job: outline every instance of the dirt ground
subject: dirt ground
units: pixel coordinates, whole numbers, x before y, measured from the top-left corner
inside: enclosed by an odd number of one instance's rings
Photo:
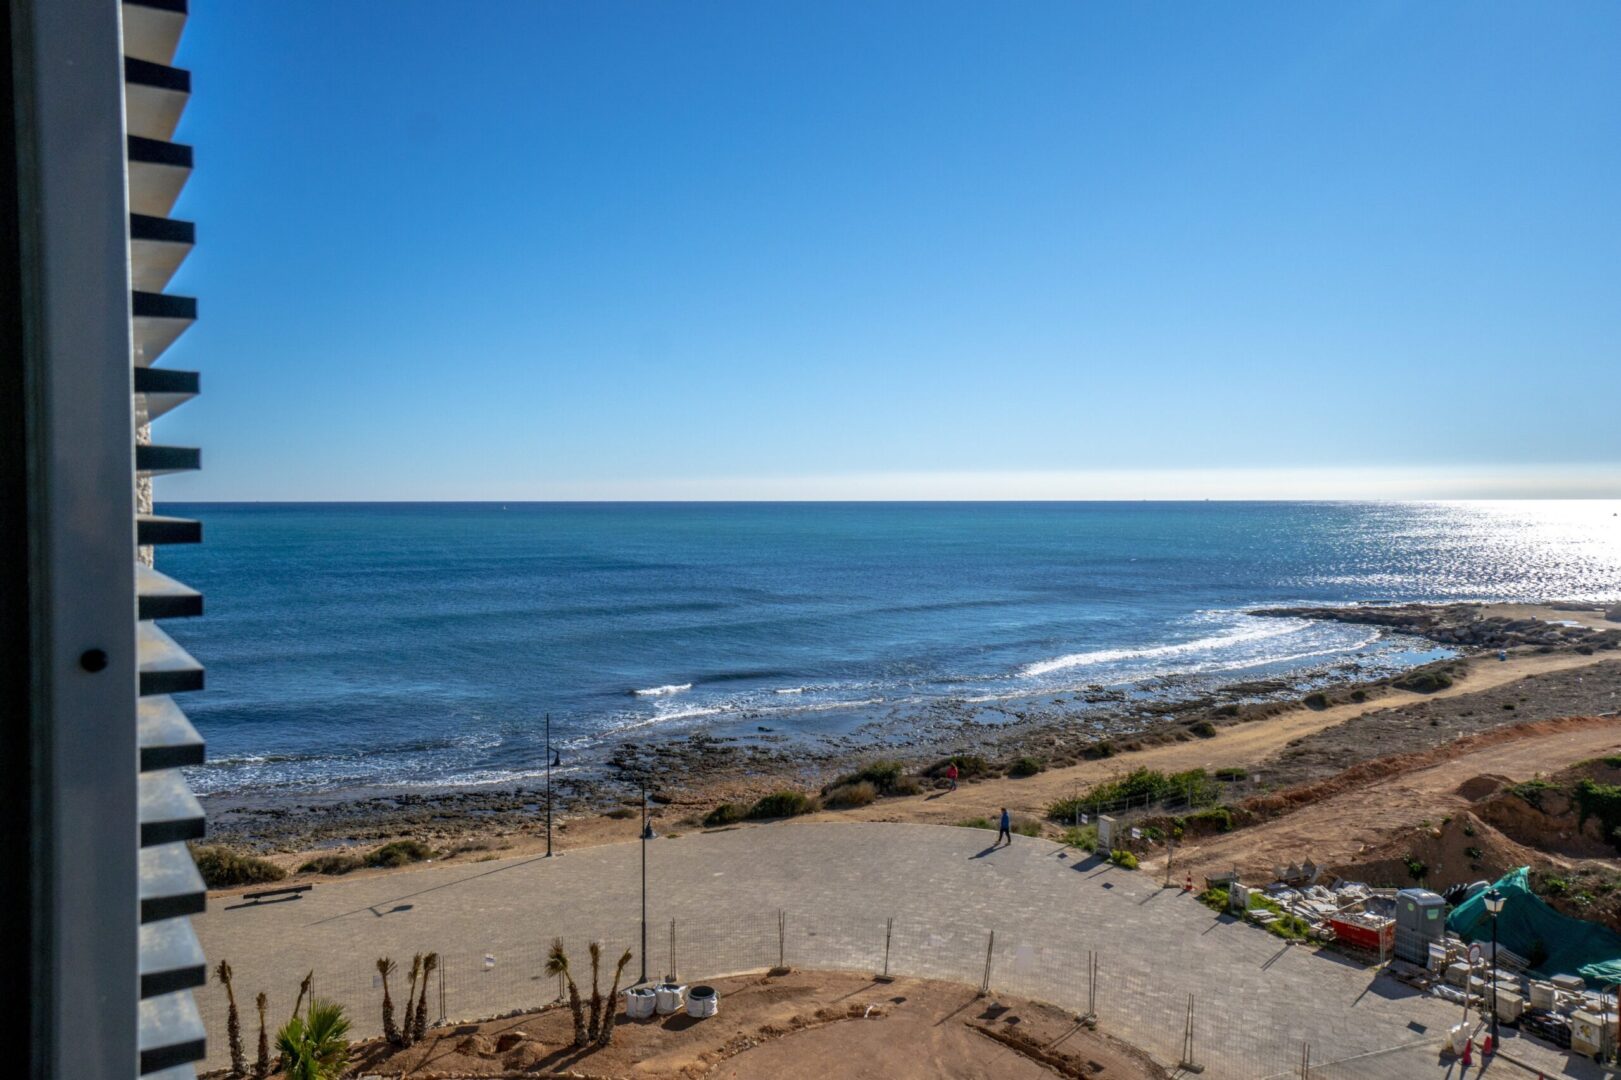
[[[571,1014],[564,1005],[490,1022],[440,1027],[415,1047],[396,1051],[378,1041],[355,1048],[352,1073],[425,1080],[459,1077],[598,1077],[750,1080],[795,1077],[847,1080],[926,1076],[965,1080],[1038,1080],[1049,1077],[1084,1077],[1102,1080],[1150,1080],[1167,1074],[1134,1048],[1077,1023],[1074,1017],[1052,1007],[1009,997],[977,997],[972,987],[907,978],[885,983],[851,973],[793,972],[783,975],[744,975],[714,981],[721,1003],[716,1017],[696,1021],[683,1014],[632,1022],[620,1010],[612,1044],[601,1052],[573,1051]]]
[[[1573,763],[1621,752],[1621,719],[1608,716],[1541,721],[1477,735],[1425,752],[1382,759],[1298,791],[1282,793],[1276,801],[1296,801],[1300,804],[1258,824],[1180,845],[1174,853],[1174,872],[1201,875],[1237,867],[1248,881],[1270,880],[1274,866],[1310,860],[1341,876],[1378,878],[1373,884],[1411,885],[1400,855],[1393,858],[1403,872],[1392,875],[1390,849],[1399,846],[1406,855],[1413,832],[1434,829],[1439,837],[1442,824],[1470,810],[1480,792],[1564,768]],[[1438,877],[1453,869],[1461,877],[1482,876],[1459,854],[1450,868],[1442,863],[1430,867]],[[1499,858],[1532,859],[1535,852],[1505,844]],[[1149,873],[1163,873],[1165,856],[1162,851],[1144,864]]]

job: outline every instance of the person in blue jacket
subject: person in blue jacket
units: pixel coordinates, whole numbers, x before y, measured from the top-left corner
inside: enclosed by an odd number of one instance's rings
[[[1010,816],[1008,811],[1005,807],[1001,809],[998,840],[994,846],[1000,846],[1005,842],[1011,846]]]

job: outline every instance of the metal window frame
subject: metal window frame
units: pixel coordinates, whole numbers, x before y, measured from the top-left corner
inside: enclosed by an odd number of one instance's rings
[[[5,518],[6,541],[14,551],[26,548],[26,594],[7,606],[6,645],[26,621],[26,663],[6,672],[20,715],[28,753],[13,755],[26,777],[30,892],[27,915],[30,1076],[125,1080],[138,1072],[138,866],[133,451],[130,296],[122,48],[118,6],[111,0],[6,0],[15,156],[7,172],[15,181],[15,239],[0,256],[16,262],[1,288],[15,295],[1,311],[20,394],[6,405],[6,417],[20,422],[22,439],[0,469],[5,496],[20,495]],[[87,653],[105,653],[101,669]]]

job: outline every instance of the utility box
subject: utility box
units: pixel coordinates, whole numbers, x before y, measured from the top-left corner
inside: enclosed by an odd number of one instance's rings
[[[1571,1050],[1585,1056],[1597,1057],[1611,1053],[1614,1042],[1613,1036],[1616,1020],[1615,1013],[1600,1014],[1578,1009],[1571,1017]]]
[[[1396,957],[1420,966],[1428,963],[1430,943],[1444,940],[1446,902],[1440,895],[1425,889],[1411,888],[1398,891],[1395,910],[1396,926]]]
[[[1580,994],[1586,989],[1586,981],[1581,976],[1560,974],[1552,976],[1549,981],[1558,989],[1575,994]]]
[[[1109,852],[1118,848],[1120,839],[1118,824],[1115,819],[1108,815],[1098,814],[1097,829],[1099,850],[1103,852]]]
[[[1229,910],[1242,913],[1248,911],[1250,904],[1250,888],[1234,880],[1230,885],[1228,890],[1229,900]]]

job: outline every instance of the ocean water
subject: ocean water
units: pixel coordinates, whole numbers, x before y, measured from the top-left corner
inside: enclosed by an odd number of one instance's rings
[[[167,504],[159,509],[204,521],[204,545],[159,549],[159,567],[206,592],[207,616],[166,625],[208,668],[208,689],[184,702],[208,743],[210,762],[192,774],[199,790],[498,782],[531,776],[544,765],[542,719],[548,713],[570,763],[588,762],[615,741],[705,730],[746,737],[763,727],[808,738],[849,733],[878,718],[927,724],[943,703],[978,709],[994,723],[999,705],[1091,687],[1186,690],[1269,677],[1310,679],[1350,660],[1377,671],[1434,656],[1419,643],[1355,625],[1252,617],[1255,606],[1363,601],[1621,600],[1621,505],[1607,502],[1412,504],[1239,503],[905,504]]]

